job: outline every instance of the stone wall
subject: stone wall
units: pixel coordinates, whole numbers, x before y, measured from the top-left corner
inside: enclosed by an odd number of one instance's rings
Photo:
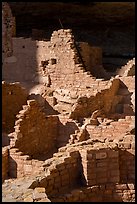
[[[23,195],[26,201],[39,201],[43,202],[47,200],[53,202],[60,202],[58,201],[67,202],[65,201],[73,202],[80,201],[99,202],[124,201],[134,201],[135,197],[135,193],[134,178],[131,179],[133,172],[134,165],[133,160],[134,159],[129,156],[129,152],[134,154],[134,150],[133,147],[134,143],[133,136],[129,135],[123,137],[123,142],[121,139],[116,142],[106,142],[94,140],[89,140],[65,147],[60,148],[58,152],[53,154],[53,157],[44,161],[39,161],[31,158],[27,155],[23,155],[19,150],[14,148],[10,149],[10,165],[9,172],[10,176],[21,178],[19,177],[30,176],[29,186],[28,193]],[[124,176],[124,171],[128,176],[128,180],[124,180],[120,179]],[[121,151],[124,152],[124,154],[121,154]],[[127,160],[127,165],[124,164]],[[94,184],[93,181],[97,181]],[[124,157],[128,157],[128,159]],[[129,169],[128,164],[130,167]]]
[[[9,132],[7,133],[14,131],[14,126],[16,118],[16,114],[18,114],[19,110],[23,109],[21,108],[23,107],[21,106],[26,104],[28,94],[25,88],[21,87],[20,83],[10,83],[2,82],[2,128],[4,132]]]
[[[40,178],[38,186],[43,187],[45,188],[46,192],[49,197],[52,196],[59,194],[62,194],[66,192],[71,189],[75,188],[75,187],[80,185],[80,177],[81,175],[80,162],[79,158],[80,159],[78,151],[72,151],[74,152],[62,155],[62,159],[57,153],[56,158],[56,160],[54,160],[53,164],[50,165],[47,170],[47,177],[46,175],[42,178]],[[45,161],[45,165],[49,163],[48,159],[46,163]]]
[[[135,135],[127,134],[123,139],[123,140],[118,141],[118,145],[120,149],[119,154],[119,161],[120,177],[120,182],[123,183],[135,183]]]
[[[119,79],[112,79],[109,83],[100,81],[101,90],[99,92],[99,90],[95,92],[92,93],[91,92],[89,97],[84,96],[79,98],[75,104],[74,105],[72,111],[70,115],[70,118],[77,119],[80,117],[90,117],[94,111],[99,110],[100,110],[106,114],[107,115],[112,110],[112,106],[114,98],[118,90],[119,86]],[[102,87],[101,85],[102,83]]]
[[[56,145],[56,140],[58,133],[58,117],[56,116],[46,116],[46,115],[41,108],[38,103],[34,100],[27,100],[27,105],[23,106],[23,111],[22,109],[16,117],[18,118],[18,119],[15,124],[15,132],[11,133],[10,135],[11,139],[10,143],[11,147],[15,147],[25,154],[32,156],[33,158],[37,158],[40,156],[44,157],[50,156],[57,150]]]
[[[109,75],[103,67],[102,64],[102,49],[99,47],[90,46],[88,43],[84,42],[77,42],[77,46],[81,56],[86,68],[86,71],[88,71],[92,74],[91,75],[97,78],[108,78],[109,76]]]
[[[14,23],[14,18],[13,18],[11,10],[8,3],[6,2],[2,2],[2,57],[3,63],[6,57],[8,57],[12,56],[13,49],[12,44],[13,27],[14,26],[13,21]]]
[[[72,90],[72,85],[74,90],[80,92],[78,93],[83,93],[86,88],[92,83],[98,85],[98,83],[95,83],[95,78],[90,75],[84,68],[81,60],[74,41],[74,37],[70,29],[65,30],[61,29],[53,32],[50,41],[43,41],[33,40],[30,38],[12,38],[13,42],[13,53],[14,59],[11,61],[7,61],[4,63],[3,78],[6,80],[25,82],[27,81],[33,83],[41,83],[49,87],[50,85],[53,89],[60,88]],[[84,61],[86,61],[88,68],[91,64],[91,67],[100,66],[101,60],[101,55],[97,48],[92,48],[91,46],[90,51],[91,58],[90,62],[81,51],[82,56]],[[92,50],[97,50],[97,54]],[[94,55],[98,56],[94,60]],[[21,70],[22,75],[19,74]],[[101,69],[100,67],[97,69]]]
[[[44,161],[40,161],[35,159],[33,159],[28,155],[22,154],[24,153],[18,150],[20,149],[15,148],[11,148],[9,151],[9,174],[10,178],[21,178],[25,176],[28,176],[37,175],[44,170],[43,163],[44,165]]]
[[[70,135],[76,133],[74,132],[79,130],[78,124],[76,122],[69,118],[70,117],[65,115],[63,116],[64,115],[59,115],[59,120],[60,122],[58,127],[59,129],[57,141],[57,144],[58,148],[64,146],[68,144],[70,137]]]
[[[79,189],[75,189],[70,192],[69,193],[62,196],[56,197],[58,198],[53,197],[49,199],[52,202],[134,202],[135,200],[135,192],[134,188],[135,188],[133,184],[114,184],[110,183],[110,184],[97,185],[90,187],[87,188],[85,187]],[[41,202],[46,202],[46,200],[47,198],[43,199],[38,200]]]
[[[117,69],[116,73],[120,76],[125,76],[123,77],[130,76],[134,76],[135,74],[135,58],[131,59],[133,60],[128,61],[128,63],[124,66],[120,67],[122,68]]]
[[[124,201],[124,202],[129,201],[134,201],[135,197],[135,190],[134,181],[129,180],[125,182],[120,179],[122,174],[121,167],[119,168],[120,163],[121,165],[121,159],[123,160],[120,154],[121,150],[121,146],[117,147],[117,144],[115,142],[103,143],[92,140],[87,143],[87,141],[75,144],[68,147],[64,147],[60,149],[60,153],[56,153],[55,157],[57,157],[56,160],[51,159],[46,161],[45,164],[48,168],[46,171],[48,173],[43,178],[39,177],[39,185],[32,184],[34,189],[38,187],[44,187],[47,195],[45,199],[45,202],[47,198],[53,202],[67,202],[65,201],[72,202],[80,201],[99,202],[111,202],[112,200],[117,202]],[[78,166],[75,168],[79,168],[80,172],[78,177],[80,182],[77,180],[74,181],[78,182],[74,189],[68,188],[68,178],[66,182],[66,187],[63,192],[58,190],[61,188],[59,180],[63,173],[67,174],[66,168],[66,160],[68,166],[71,170],[71,175],[75,172],[70,168],[72,162],[76,163],[81,161],[82,166]],[[55,191],[55,185],[60,186]],[[69,158],[66,153],[64,154],[64,150],[68,152]],[[64,162],[60,165],[61,157]],[[57,173],[60,168],[63,172]],[[58,175],[58,180],[56,184],[56,177]],[[73,158],[77,157],[77,161]],[[85,143],[87,146],[83,146]],[[125,147],[125,153],[127,150]],[[77,153],[80,151],[80,155]],[[81,154],[81,160],[79,159]],[[64,156],[67,157],[65,160]],[[125,165],[122,164],[123,168]],[[130,156],[129,160],[132,158]],[[82,182],[85,180],[87,182]],[[39,200],[44,201],[44,199]],[[132,165],[133,168],[133,162]],[[128,172],[130,174],[132,173]]]
[[[118,150],[108,149],[104,147],[101,148],[98,150],[90,148],[86,148],[81,151],[82,163],[83,168],[83,172],[84,178],[83,178],[85,185],[90,186],[107,183],[118,183],[120,179],[119,164],[119,154]],[[95,147],[96,149],[96,144]]]
[[[122,88],[119,93],[123,96],[122,102],[123,104],[123,110],[124,114],[128,116],[131,115],[135,115],[135,76],[125,76],[127,77],[121,76],[123,77],[119,77],[121,82],[121,86]]]
[[[86,129],[90,136],[90,138],[95,139],[103,139],[114,140],[118,140],[119,138],[123,138],[123,135],[125,135],[130,132],[134,128],[135,120],[135,116],[128,116],[123,119],[118,119],[118,121],[113,121],[115,120],[111,119],[104,118],[102,121],[101,120],[99,125],[95,127],[95,125],[87,124]],[[99,116],[97,119],[99,120]]]
[[[8,147],[3,147],[2,150],[2,182],[6,179],[8,178],[9,164],[9,159],[8,161],[9,157],[9,151]]]

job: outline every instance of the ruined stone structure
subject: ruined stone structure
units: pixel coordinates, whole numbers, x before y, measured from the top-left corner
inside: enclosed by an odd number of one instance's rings
[[[84,42],[75,42],[75,37],[71,29],[61,29],[53,32],[50,41],[19,37],[5,37],[5,41],[12,45],[13,50],[9,58],[5,55],[3,56],[2,110],[2,190],[3,202],[9,201],[12,202],[79,202],[83,202],[87,201],[92,202],[135,202],[135,59],[131,60],[127,65],[117,69],[116,74],[112,76],[104,68],[102,64],[102,52],[100,47],[93,47]],[[3,15],[3,25],[6,20],[7,16]],[[3,3],[3,13],[7,4]],[[3,50],[7,49],[4,42]]]

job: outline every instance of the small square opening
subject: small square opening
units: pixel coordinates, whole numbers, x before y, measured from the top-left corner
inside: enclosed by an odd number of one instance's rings
[[[56,64],[56,59],[52,58],[51,57],[51,62],[52,66],[54,64]]]
[[[45,68],[49,63],[49,60],[44,60],[46,61],[41,61],[41,66]]]

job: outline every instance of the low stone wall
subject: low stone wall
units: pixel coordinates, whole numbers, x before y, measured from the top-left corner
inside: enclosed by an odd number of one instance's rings
[[[118,90],[119,86],[119,79],[113,79],[108,82],[104,82],[100,81],[98,87],[101,87],[101,89],[97,91],[92,93],[92,94],[90,93],[89,97],[86,96],[80,97],[74,105],[72,111],[70,115],[70,118],[76,119],[84,117],[90,117],[95,110],[102,110],[105,114],[109,114],[107,113],[111,112],[114,96],[115,96]],[[90,91],[92,90],[90,89],[89,89]]]
[[[9,169],[12,176],[19,178],[25,176],[25,177],[30,176],[29,189],[31,189],[28,196],[24,195],[25,201],[36,201],[67,202],[77,202],[81,201],[96,202],[110,202],[114,201],[119,202],[133,202],[135,199],[135,191],[133,173],[135,173],[134,166],[134,148],[133,146],[134,142],[134,135],[127,135],[121,139],[114,141],[109,142],[109,141],[104,142],[103,140],[89,140],[70,145],[60,148],[58,152],[53,154],[53,157],[44,161],[40,161],[33,159],[31,159],[28,155],[24,155],[16,149],[10,149],[10,167]],[[129,151],[133,150],[132,151],[132,157],[129,156]],[[127,177],[127,180],[123,180],[125,173]]]
[[[8,178],[9,166],[9,151],[8,147],[3,147],[2,150],[2,182],[6,179]]]
[[[44,187],[46,192],[49,197],[55,195],[59,194],[63,194],[69,190],[74,188],[78,186],[80,186],[81,168],[80,160],[80,156],[78,151],[73,151],[73,152],[62,154],[62,159],[58,153],[57,153],[52,164],[48,167],[46,172],[47,172],[44,177],[39,179],[39,187]],[[44,166],[48,165],[49,161],[47,159]]]
[[[51,202],[134,202],[135,200],[135,188],[134,184],[131,183],[127,184],[118,184],[108,183],[110,184],[98,185],[90,187],[84,187],[79,189],[75,189],[70,192],[69,193],[62,196],[56,197],[58,198],[52,197],[50,198],[48,197]],[[46,198],[38,201],[42,202],[46,201]]]
[[[8,133],[14,131],[14,126],[16,118],[16,116],[21,109],[22,109],[22,105],[25,105],[27,101],[28,92],[24,89],[26,88],[21,87],[20,83],[7,83],[3,81],[2,84],[2,127],[3,131],[4,131]]]
[[[41,108],[38,103],[34,100],[28,100],[27,103],[28,105],[23,106],[23,111],[22,109],[16,117],[18,118],[18,119],[15,124],[15,132],[11,133],[10,136],[11,140],[10,143],[11,147],[14,147],[19,149],[19,151],[23,152],[23,153],[28,155],[35,159],[41,157],[41,159],[46,159],[50,157],[57,150],[56,145],[56,140],[58,132],[58,127],[57,129],[58,123],[58,116],[46,116],[46,115]]]
[[[9,176],[12,178],[20,178],[26,176],[38,175],[38,174],[44,170],[43,163],[44,165],[44,161],[40,161],[35,159],[30,159],[32,158],[28,155],[25,155],[16,148],[11,148],[9,151],[10,156],[9,159]]]
[[[95,127],[94,125],[88,124],[87,123],[86,129],[88,132],[90,136],[90,138],[99,139],[103,139],[114,140],[119,138],[120,137],[124,137],[122,136],[129,132],[134,128],[135,120],[135,116],[128,116],[123,119],[119,119],[118,121],[114,121],[113,119],[109,119],[105,118],[104,119],[99,125]]]
[[[129,182],[135,183],[135,135],[126,135],[123,139],[123,140],[118,141],[119,153],[119,160],[120,178],[120,182],[125,183],[131,183]]]
[[[113,149],[117,147],[116,146],[112,149],[110,148],[100,147],[102,146],[106,146],[101,144],[98,146],[99,150],[95,150],[96,146],[92,148],[91,147],[87,148],[86,147],[82,150],[81,151],[82,162],[83,170],[83,183],[88,186],[91,186],[99,184],[110,183],[118,183],[120,180],[119,161],[119,154],[118,149]]]

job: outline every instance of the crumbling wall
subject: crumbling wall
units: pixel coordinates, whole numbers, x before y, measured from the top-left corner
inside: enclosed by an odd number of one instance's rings
[[[23,109],[22,108],[22,105],[25,105],[26,103],[28,94],[25,88],[21,87],[20,83],[10,83],[2,82],[2,127],[3,131],[8,133],[14,131],[14,126],[16,118],[16,114],[18,114],[19,110]]]
[[[135,200],[135,186],[132,184],[116,184],[109,183],[111,184],[94,185],[96,186],[88,187],[89,188],[84,187],[79,189],[75,189],[70,192],[69,193],[55,198],[55,197],[50,198],[49,200],[52,202],[134,202]],[[39,200],[41,202],[46,202],[46,200],[47,198]]]
[[[34,182],[30,183],[30,187],[29,188],[33,189],[41,187],[45,188],[46,195],[47,194],[50,198],[51,196],[55,196],[58,194],[63,194],[71,189],[75,189],[74,188],[79,186],[80,184],[81,169],[80,168],[80,155],[78,151],[79,150],[74,150],[69,150],[69,152],[62,152],[54,153],[53,157],[45,161],[41,161],[41,171],[43,167],[44,169],[44,175],[42,171],[38,173],[38,169],[35,175],[34,174],[33,170],[30,170],[32,173],[31,177],[33,181]],[[35,160],[29,161],[29,157],[27,161],[26,161],[26,165],[28,162],[27,168],[29,171],[29,166],[34,169],[35,168],[36,170],[36,167],[32,166],[33,161]],[[13,152],[11,149],[11,154],[12,156],[15,151],[18,156],[22,153],[21,152],[17,152],[17,149],[13,149]],[[24,156],[25,161],[27,159],[27,155],[24,155]],[[39,169],[39,166],[36,162],[35,164]],[[25,173],[25,169],[22,165],[23,170],[22,171],[24,170],[24,174]],[[26,174],[24,175],[28,176],[30,174]],[[37,162],[40,164],[40,161]],[[37,178],[36,180],[36,176],[37,174]],[[23,156],[23,155],[21,155],[22,158]],[[14,157],[15,159],[15,154]]]
[[[45,165],[45,174],[42,178],[41,173],[39,177],[39,182],[33,182],[32,187],[29,187],[34,189],[40,187],[44,187],[46,195],[45,202],[47,198],[53,202],[57,202],[61,201],[63,202],[70,201],[68,202],[77,201],[103,202],[110,201],[134,201],[135,197],[135,189],[134,182],[130,180],[131,181],[125,182],[120,180],[121,174],[120,162],[122,157],[120,156],[121,144],[118,148],[119,141],[115,142],[107,142],[103,143],[100,141],[96,141],[92,140],[78,143],[67,147],[60,148],[59,152],[55,154],[53,158],[46,161],[44,167]],[[44,197],[40,199],[40,193],[39,195],[39,201],[44,201]],[[71,173],[68,178],[68,172],[72,172]],[[71,186],[69,182],[73,183]],[[69,177],[73,175],[73,178]],[[128,172],[129,174],[132,172]],[[63,179],[61,183],[62,177]],[[127,151],[127,149],[124,150]]]
[[[53,32],[50,41],[43,41],[33,40],[30,38],[13,38],[13,52],[14,58],[11,63],[11,61],[6,61],[4,66],[3,77],[6,80],[18,81],[36,83],[40,83],[48,87],[52,87],[54,89],[68,89],[68,91],[78,91],[79,94],[84,94],[85,90],[89,92],[90,91],[85,89],[95,87],[96,90],[98,83],[95,79],[91,74],[87,72],[84,66],[81,61],[74,41],[74,37],[72,33],[72,30],[68,29],[64,30],[65,29],[61,29]],[[100,57],[96,57],[95,61],[92,59],[91,65],[96,65],[100,64]],[[92,58],[94,58],[94,55],[92,51]],[[95,49],[93,48],[91,47],[91,51]],[[83,60],[87,60],[87,64],[89,64],[87,59]],[[20,76],[20,70],[22,74]],[[101,55],[96,53],[96,55]],[[99,70],[101,69],[99,66]]]
[[[25,176],[30,176],[29,189],[28,188],[29,194],[23,194],[24,201],[39,201],[43,202],[46,201],[57,202],[61,201],[64,202],[68,201],[70,202],[74,201],[107,202],[117,201],[132,202],[135,200],[135,191],[134,180],[130,178],[127,182],[121,180],[122,171],[121,164],[124,170],[125,163],[120,164],[124,161],[124,162],[128,161],[128,165],[132,165],[132,171],[133,169],[133,160],[129,163],[130,159],[129,154],[127,155],[128,159],[125,159],[121,153],[124,149],[124,154],[132,148],[132,153],[134,152],[133,148],[134,140],[132,141],[133,136],[128,135],[123,138],[123,142],[121,139],[116,141],[107,141],[103,142],[103,140],[89,140],[65,147],[59,149],[60,152],[54,153],[53,157],[44,161],[30,160],[29,156],[23,155],[15,149],[10,149],[10,156],[14,155],[14,159],[19,162],[18,165],[20,165],[20,176],[27,175]],[[131,167],[130,171],[126,171],[127,165],[125,170],[129,177],[131,173]],[[25,160],[19,161],[19,157]],[[24,180],[19,180],[19,184],[22,181]],[[95,178],[93,178],[94,174],[96,174]],[[96,184],[92,183],[96,180]],[[18,183],[14,185],[18,185]]]
[[[65,115],[63,116],[64,115],[59,115],[59,120],[60,122],[58,128],[59,132],[58,133],[57,142],[57,146],[59,147],[67,145],[69,141],[70,137],[70,135],[75,133],[76,130],[80,130],[79,129],[76,123],[76,122],[71,119],[68,118],[70,117]]]
[[[128,62],[125,66],[121,66],[123,67],[117,69],[116,74],[117,72],[117,75],[125,77],[128,76],[134,76],[135,74],[135,58],[133,58],[133,59],[128,61]]]
[[[78,42],[76,43],[82,57],[83,61],[84,61],[87,68],[87,70],[91,71],[92,74],[92,70],[95,66],[99,65],[102,65],[102,49],[99,47],[94,47],[85,42]]]
[[[43,168],[44,161],[40,161],[36,159],[32,159],[29,155],[22,154],[24,153],[18,150],[20,149],[15,148],[11,148],[9,151],[9,174],[10,178],[19,178],[27,176],[37,175],[41,172],[44,171],[44,166]]]
[[[9,151],[8,147],[3,147],[2,150],[2,182],[6,179],[8,178],[9,166]]]
[[[120,182],[123,183],[135,183],[135,135],[133,135],[129,134],[124,137],[123,140],[118,141],[118,147],[120,148],[119,155],[119,161],[120,177]]]
[[[123,77],[120,77],[121,84],[122,84],[121,86],[122,88],[118,94],[121,94],[123,98],[122,100],[123,106],[123,111],[125,115],[135,115],[135,76],[125,76],[127,77],[121,76]]]
[[[93,125],[89,124],[86,125],[86,129],[90,136],[90,138],[97,139],[105,139],[112,140],[117,139],[121,137],[122,137],[131,131],[134,127],[135,121],[135,117],[133,116],[128,116],[123,119],[118,119],[118,121],[114,121],[113,119],[109,119],[105,118],[101,121],[100,122],[98,126]],[[99,117],[96,119],[99,120]]]
[[[108,78],[109,76],[109,75],[103,67],[102,64],[102,49],[100,47],[96,47],[92,46],[85,42],[77,42],[77,46],[80,53],[83,61],[86,67],[86,71],[88,71],[92,74],[91,75],[97,78]]]
[[[109,85],[107,82],[105,87],[104,85],[104,91],[102,87],[102,89],[100,92],[96,91],[96,93],[91,95],[90,94],[90,97],[83,96],[85,97],[79,97],[79,98],[75,104],[74,103],[73,109],[70,115],[70,118],[77,119],[80,117],[90,117],[95,110],[100,110],[104,113],[107,114],[112,111],[112,106],[114,97],[116,94],[118,90],[119,86],[119,79],[112,79],[109,83]],[[103,82],[100,82],[100,86],[102,83]]]
[[[32,156],[33,158],[37,158],[41,155],[43,158],[45,155],[45,158],[52,155],[57,149],[56,148],[56,140],[58,133],[58,117],[56,116],[46,116],[46,115],[42,110],[39,105],[35,100],[28,100],[26,106],[23,106],[23,111],[22,109],[16,117],[18,118],[18,119],[15,124],[15,131],[14,133],[10,135],[11,139],[11,141],[10,145],[17,148],[22,152],[25,154]]]

